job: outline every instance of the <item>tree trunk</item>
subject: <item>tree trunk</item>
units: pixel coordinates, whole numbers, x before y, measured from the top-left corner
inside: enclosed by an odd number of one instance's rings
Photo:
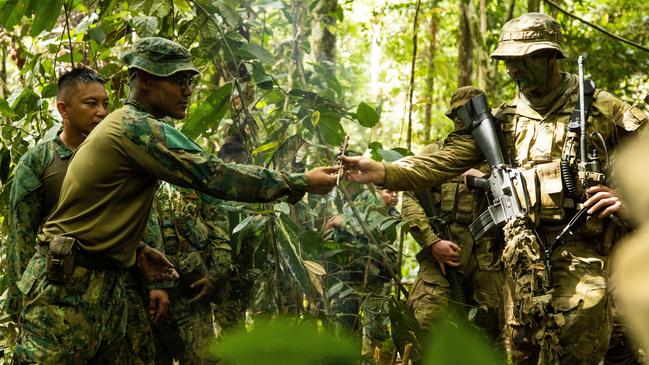
[[[539,12],[540,8],[540,0],[528,0],[528,12]]]
[[[487,88],[488,58],[486,41],[487,25],[487,21],[486,0],[479,0],[478,36],[477,59],[477,71],[478,87],[484,90]]]
[[[470,0],[459,0],[460,14],[459,12],[458,43],[458,87],[467,86],[472,84],[473,62],[473,44],[471,26],[471,21]]]
[[[312,38],[313,52],[315,60],[320,62],[332,72],[335,70],[336,42],[336,35],[331,32],[336,23],[335,13],[337,8],[337,0],[319,0],[313,12]]]
[[[507,21],[513,19],[514,13],[515,8],[516,0],[510,0],[510,2],[508,6]]]
[[[423,132],[423,140],[427,143],[431,142],[432,114],[432,107],[434,87],[435,64],[434,64],[437,42],[437,36],[439,24],[439,18],[437,12],[433,11],[428,24],[429,41],[426,54],[427,60],[426,59],[427,68],[425,93],[424,97],[425,103],[424,107]],[[435,2],[433,2],[433,8],[435,8]]]
[[[298,83],[298,87],[304,88],[306,84],[303,65],[303,60],[304,56],[303,49],[303,44],[306,33],[305,21],[307,17],[307,10],[306,3],[302,0],[291,0],[292,25],[293,31],[291,62],[289,64],[289,69],[288,86],[289,90],[294,88],[296,82]]]

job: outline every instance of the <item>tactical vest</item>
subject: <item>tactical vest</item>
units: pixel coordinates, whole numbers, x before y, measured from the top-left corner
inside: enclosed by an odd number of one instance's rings
[[[441,217],[450,223],[455,222],[467,226],[475,220],[487,207],[486,199],[484,197],[484,192],[478,191],[471,191],[463,183],[461,175],[446,182],[440,186],[439,190],[435,189],[433,192],[433,204],[439,204]],[[487,175],[490,173],[490,166],[485,161],[474,167]]]
[[[516,164],[524,168],[527,188],[532,208],[530,214],[535,222],[556,223],[564,222],[567,217],[566,210],[574,210],[576,206],[575,202],[566,196],[561,176],[560,163],[564,154],[577,151],[565,151],[569,122],[578,100],[577,90],[573,89],[560,97],[544,118],[519,100],[516,104],[502,106],[499,115],[509,152]],[[606,165],[606,150],[611,148],[617,139],[615,128],[609,116],[603,114],[597,104],[597,96],[601,91],[596,89],[588,120],[587,136],[596,131],[606,143],[606,149],[602,145],[592,144],[598,151],[601,167]],[[590,235],[602,232],[602,221],[598,219],[589,219],[587,230]]]
[[[172,186],[166,183],[162,183],[156,193],[156,207],[160,220],[162,233],[165,249],[176,254],[184,252],[191,249],[200,250],[204,249],[207,245],[209,237],[209,229],[207,224],[202,217],[200,213],[200,197],[194,190]]]

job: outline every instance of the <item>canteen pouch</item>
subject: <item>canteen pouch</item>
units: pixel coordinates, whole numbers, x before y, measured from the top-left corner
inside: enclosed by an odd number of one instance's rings
[[[75,252],[76,241],[73,237],[56,236],[49,242],[49,251],[46,257],[46,277],[48,281],[57,284],[65,284],[66,282],[72,275],[74,270]]]

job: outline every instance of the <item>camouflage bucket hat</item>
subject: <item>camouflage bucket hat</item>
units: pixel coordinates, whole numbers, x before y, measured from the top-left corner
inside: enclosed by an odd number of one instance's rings
[[[464,86],[459,88],[453,93],[450,104],[450,108],[444,113],[449,119],[454,119],[454,115],[458,108],[465,104],[473,97],[480,94],[484,94],[484,91],[478,88],[471,86]]]
[[[524,56],[543,49],[552,49],[557,50],[557,59],[566,58],[565,53],[561,46],[562,40],[562,32],[560,24],[553,18],[545,14],[539,13],[528,13],[507,22],[503,27],[500,37],[498,47],[490,56],[495,59],[502,59],[506,57],[513,57]]]
[[[185,47],[173,41],[159,37],[145,37],[135,42],[132,49],[122,54],[121,59],[129,68],[136,68],[144,71],[156,76],[165,77],[180,71],[191,71],[199,74],[199,72],[191,61],[189,53]]]

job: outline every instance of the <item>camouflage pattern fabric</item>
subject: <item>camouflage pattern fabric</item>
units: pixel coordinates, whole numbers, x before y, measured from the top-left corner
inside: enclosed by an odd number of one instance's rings
[[[177,72],[186,71],[190,71],[198,74],[198,71],[191,61],[189,52],[181,45],[173,41],[159,37],[145,37],[140,39],[134,44],[132,49],[122,54],[121,58],[125,65],[130,69],[134,68],[142,70],[156,76],[163,77],[169,76]]]
[[[503,26],[499,41],[498,47],[490,56],[495,59],[501,59],[507,57],[517,57],[526,55],[540,50],[549,49],[556,50],[558,54],[558,58],[565,58],[565,53],[561,45],[563,37],[560,24],[554,18],[542,13],[528,13],[509,21]]]
[[[563,347],[560,362],[564,363],[597,363],[606,352],[611,325],[609,299],[606,293],[607,267],[606,257],[610,248],[604,234],[613,222],[594,218],[589,220],[579,228],[569,244],[565,244],[552,255],[553,273],[552,312],[564,316],[565,322],[558,332],[559,344]],[[569,218],[564,207],[564,197],[558,166],[564,147],[567,125],[578,99],[577,76],[562,73],[562,92],[547,107],[548,112],[541,116],[522,98],[518,97],[499,108],[500,119],[510,153],[517,164],[525,169],[526,176],[530,176],[528,187],[533,203],[532,215],[537,217],[535,222],[547,242],[554,242],[558,227],[563,227]],[[471,137],[461,131],[450,135],[439,153],[420,156],[409,156],[393,163],[385,163],[385,187],[397,190],[413,190],[442,183],[447,179],[461,173],[481,160],[482,155]],[[605,91],[595,90],[589,121],[590,127],[601,134],[610,151],[619,143],[646,125],[647,118],[638,108],[632,107]],[[538,348],[516,348],[522,341],[509,339],[516,351],[524,353],[530,363],[537,362]],[[511,314],[506,314],[510,327],[518,325]],[[535,334],[527,333],[524,338],[535,338]],[[585,309],[580,299],[589,304]],[[514,308],[509,305],[505,310],[510,311]],[[526,332],[535,332],[527,327]],[[591,341],[581,341],[586,337]]]
[[[69,167],[65,180],[74,182],[63,186],[62,197],[57,208],[44,227],[47,237],[65,233],[78,239],[83,249],[91,253],[104,253],[125,267],[133,265],[135,261],[135,249],[145,228],[156,185],[157,179],[168,181],[181,186],[192,186],[206,193],[219,198],[247,201],[263,201],[274,200],[289,194],[293,200],[303,196],[307,186],[305,174],[288,174],[255,166],[224,163],[215,156],[206,153],[172,126],[154,118],[131,103],[129,104],[109,114],[79,148]],[[102,212],[121,212],[112,215],[108,221]],[[105,229],[93,230],[86,228],[100,226]]]
[[[188,302],[199,292],[189,286],[197,280],[207,276],[216,287],[217,295],[228,290],[222,285],[228,282],[227,277],[232,272],[231,251],[227,240],[228,236],[224,226],[217,225],[209,217],[214,218],[214,209],[195,191],[162,183],[157,192],[154,207],[159,218],[165,255],[175,264],[181,278],[178,287],[168,289],[170,304],[169,313],[164,320],[165,326],[183,341],[184,349],[180,354],[165,353],[165,348],[158,349],[159,357],[165,358],[169,361],[174,358],[181,363],[192,364],[206,364],[211,362],[205,356],[206,345],[215,338],[210,297],[194,303]],[[159,338],[158,343],[163,341]]]
[[[30,261],[26,270],[18,284],[19,289],[25,295],[23,312],[21,313],[22,329],[14,355],[15,361],[21,364],[70,364],[97,363],[95,355],[112,346],[124,335],[127,315],[123,277],[122,273],[117,271],[97,271],[75,266],[73,275],[65,285],[54,285],[45,279],[45,268],[46,258],[37,252]]]
[[[56,154],[63,161],[68,161],[73,152],[63,144],[59,137],[61,130],[54,137],[43,140],[23,155],[17,165],[10,194],[10,211],[8,217],[9,244],[7,246],[4,280],[8,283],[8,291],[6,307],[10,315],[17,319],[21,309],[22,295],[16,286],[35,251],[36,238],[46,217],[51,213],[45,203],[44,192],[44,174]],[[65,175],[65,167],[59,173]]]
[[[481,192],[469,191],[459,178],[453,178],[432,191],[433,203],[439,207],[440,216],[435,218],[447,221],[452,240],[461,248],[459,261],[460,265],[457,270],[468,303],[456,303],[478,309],[473,322],[485,332],[495,343],[502,338],[502,328],[504,324],[504,314],[502,292],[504,281],[503,267],[500,258],[502,247],[501,239],[491,236],[483,237],[476,243],[468,230],[468,225],[486,208],[486,202]],[[434,334],[434,327],[445,315],[452,300],[449,282],[442,273],[438,263],[431,254],[431,246],[440,240],[432,230],[424,209],[413,193],[404,193],[402,209],[403,218],[411,222],[411,234],[422,248],[417,257],[420,267],[408,301],[421,327],[430,334]],[[483,172],[489,173],[488,164],[481,164],[475,167]]]

